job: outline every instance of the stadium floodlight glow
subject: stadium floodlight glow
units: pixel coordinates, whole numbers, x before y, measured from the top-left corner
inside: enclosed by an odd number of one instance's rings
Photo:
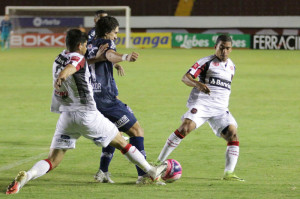
[[[17,11],[43,11],[47,12],[52,11],[70,12],[79,11],[77,12],[89,11],[94,12],[98,10],[113,11],[125,11],[125,34],[126,32],[125,44],[126,48],[130,48],[130,37],[131,31],[130,24],[131,10],[129,6],[6,6],[5,9],[5,14],[9,14],[13,13]]]

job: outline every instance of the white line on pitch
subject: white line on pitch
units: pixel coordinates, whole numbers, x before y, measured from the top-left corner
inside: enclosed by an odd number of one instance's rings
[[[47,158],[48,152],[44,153],[42,153],[38,155],[28,158],[21,160],[18,161],[8,165],[1,167],[0,168],[0,172],[3,171],[11,169],[18,166],[34,160],[39,159],[42,157],[43,157]]]

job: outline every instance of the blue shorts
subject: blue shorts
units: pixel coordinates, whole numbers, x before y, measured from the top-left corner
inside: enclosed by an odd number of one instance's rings
[[[119,130],[119,131],[126,132],[137,122],[137,120],[134,115],[132,110],[130,109],[131,108],[119,100],[117,100],[117,103],[110,107],[101,107],[97,106],[98,110],[107,118],[116,125]]]

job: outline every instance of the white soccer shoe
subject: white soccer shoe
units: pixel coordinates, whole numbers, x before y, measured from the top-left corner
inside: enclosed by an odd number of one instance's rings
[[[14,194],[18,193],[23,186],[27,183],[27,175],[26,171],[20,171],[14,180],[8,187],[6,191],[6,195]]]
[[[151,180],[157,184],[164,184],[164,185],[166,184],[160,181],[162,173],[164,173],[166,170],[168,165],[166,161],[163,162],[163,163],[159,165],[154,167],[152,165],[152,167],[148,173],[150,178],[153,179]]]
[[[109,172],[103,172],[100,168],[99,171],[95,174],[94,179],[99,182],[102,183],[114,183],[114,182],[112,179],[111,181],[110,174]]]

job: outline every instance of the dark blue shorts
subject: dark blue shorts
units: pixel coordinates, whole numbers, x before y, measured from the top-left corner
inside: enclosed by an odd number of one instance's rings
[[[119,100],[117,100],[117,103],[110,107],[97,107],[100,112],[107,118],[116,125],[119,130],[119,131],[126,132],[135,124],[137,120],[134,115],[132,110],[130,109],[131,108]]]

